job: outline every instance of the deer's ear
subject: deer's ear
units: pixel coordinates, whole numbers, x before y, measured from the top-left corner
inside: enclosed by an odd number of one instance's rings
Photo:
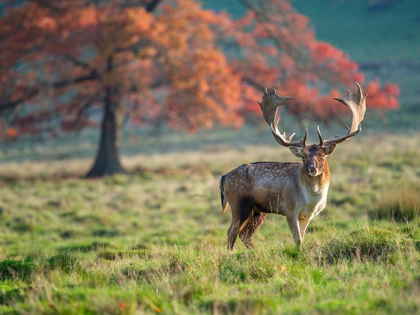
[[[327,156],[328,155],[332,154],[336,147],[336,144],[327,144],[324,148],[324,152]]]
[[[295,156],[299,157],[303,157],[303,149],[300,147],[290,146],[289,149]]]

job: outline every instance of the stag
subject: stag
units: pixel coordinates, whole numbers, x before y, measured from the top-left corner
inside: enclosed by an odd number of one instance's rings
[[[220,182],[221,200],[224,214],[229,203],[232,211],[232,222],[228,230],[228,250],[232,250],[238,235],[247,248],[253,248],[253,235],[264,221],[267,213],[275,213],[285,216],[295,242],[300,246],[303,242],[306,229],[310,221],[325,208],[330,181],[330,171],[326,158],[335,151],[336,145],[353,137],[361,132],[361,125],[366,109],[366,97],[362,93],[361,86],[357,83],[357,91],[351,94],[349,90],[344,98],[333,98],[349,108],[352,113],[352,120],[351,127],[346,126],[348,130],[347,135],[330,140],[323,139],[318,125],[317,131],[319,139],[319,144],[307,145],[308,129],[300,141],[292,142],[293,134],[287,137],[285,131],[282,135],[278,130],[279,116],[279,108],[293,97],[280,97],[274,88],[270,93],[266,88],[261,102],[259,102],[264,119],[269,124],[275,140],[281,145],[287,147],[297,157],[301,158],[303,162],[291,163],[267,162],[258,162],[243,165],[222,176]]]

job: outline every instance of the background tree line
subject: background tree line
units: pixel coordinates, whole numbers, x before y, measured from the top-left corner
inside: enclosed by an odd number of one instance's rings
[[[3,4],[0,22],[0,92],[1,132],[3,137],[16,137],[23,134],[78,131],[96,124],[92,117],[92,111],[103,110],[99,148],[95,162],[87,176],[100,176],[123,172],[118,153],[118,141],[124,116],[139,125],[167,123],[171,127],[190,131],[222,125],[240,127],[248,115],[260,115],[256,100],[260,98],[263,87],[275,87],[281,95],[296,97],[293,106],[288,107],[288,112],[300,119],[315,119],[327,122],[333,117],[339,117],[345,109],[337,106],[331,97],[339,95],[356,81],[364,85],[364,89],[369,95],[369,108],[384,110],[398,108],[398,86],[390,84],[382,85],[377,81],[365,82],[365,76],[347,54],[327,43],[317,40],[306,17],[296,12],[287,0],[241,0],[248,13],[235,20],[228,13],[205,10],[197,0],[112,1],[66,0],[60,1],[32,0],[19,2],[7,1]]]

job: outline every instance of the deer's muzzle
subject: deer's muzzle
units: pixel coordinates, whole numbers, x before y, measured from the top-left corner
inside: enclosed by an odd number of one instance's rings
[[[315,165],[309,165],[308,168],[308,172],[310,176],[317,176],[317,169]]]

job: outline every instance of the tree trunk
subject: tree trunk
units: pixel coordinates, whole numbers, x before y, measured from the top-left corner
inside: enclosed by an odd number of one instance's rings
[[[118,153],[118,147],[121,125],[122,112],[121,105],[118,99],[118,86],[107,86],[105,89],[105,103],[104,114],[102,122],[100,142],[96,160],[92,168],[87,175],[88,178],[95,177],[100,177],[120,173],[124,173],[125,171],[121,165]],[[108,72],[112,71],[112,56],[108,60],[107,68]]]

